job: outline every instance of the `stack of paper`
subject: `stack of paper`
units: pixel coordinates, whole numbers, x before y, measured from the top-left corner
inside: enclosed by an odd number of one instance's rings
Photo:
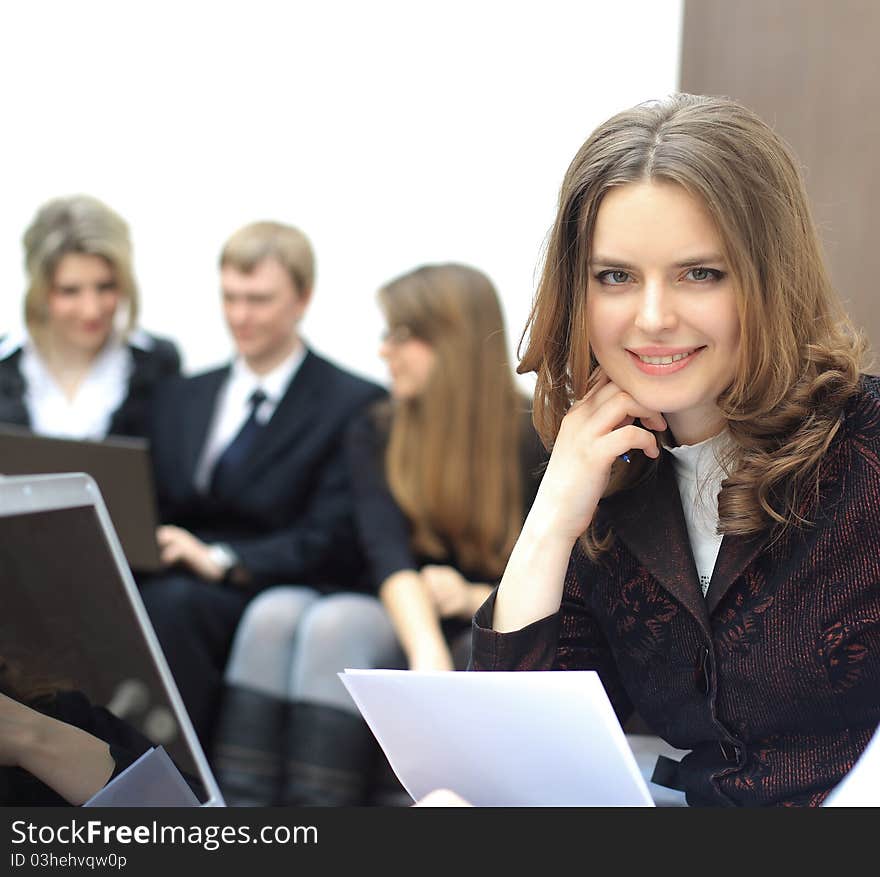
[[[415,800],[438,788],[450,788],[475,806],[653,806],[652,798],[597,674],[593,671],[504,672],[420,672],[393,670],[346,670],[340,677],[377,738],[397,776]]]

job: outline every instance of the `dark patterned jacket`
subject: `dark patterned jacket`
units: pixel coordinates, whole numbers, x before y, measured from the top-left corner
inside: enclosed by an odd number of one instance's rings
[[[810,508],[814,526],[785,533],[780,539],[724,536],[706,597],[700,591],[670,456],[663,452],[655,477],[633,489],[600,502],[598,524],[614,528],[614,547],[594,565],[576,545],[570,560],[560,612],[517,631],[501,635],[491,630],[494,593],[474,617],[473,670],[596,669],[621,721],[635,708],[651,729],[676,748],[692,750],[679,764],[661,759],[654,780],[685,790],[690,805],[819,805],[852,766],[880,722],[880,378],[864,378],[862,391],[849,405],[820,469],[818,498]]]

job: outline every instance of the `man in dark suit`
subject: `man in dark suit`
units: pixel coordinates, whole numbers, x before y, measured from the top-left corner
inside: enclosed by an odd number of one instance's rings
[[[144,601],[198,735],[206,746],[210,738],[224,666],[236,626],[248,600],[260,589],[276,584],[307,584],[318,588],[357,587],[362,570],[353,528],[348,479],[340,448],[343,433],[356,411],[383,394],[381,388],[340,369],[306,348],[297,330],[310,299],[314,274],[312,249],[299,230],[276,223],[256,223],[237,231],[224,246],[220,261],[224,314],[238,353],[232,365],[169,384],[156,401],[151,444],[162,521],[157,535],[167,572],[140,582]]]

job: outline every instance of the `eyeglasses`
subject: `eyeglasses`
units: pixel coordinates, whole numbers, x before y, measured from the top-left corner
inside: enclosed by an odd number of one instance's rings
[[[388,329],[383,332],[380,337],[382,343],[386,343],[395,346],[402,344],[414,337],[414,333],[409,326],[401,324],[392,329]]]

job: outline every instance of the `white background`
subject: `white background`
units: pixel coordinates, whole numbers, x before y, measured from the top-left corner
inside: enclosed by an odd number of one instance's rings
[[[386,382],[376,348],[382,322],[374,296],[379,285],[425,261],[464,261],[489,273],[503,300],[512,355],[524,326],[561,179],[572,156],[593,127],[617,110],[677,89],[682,0],[546,0],[539,2],[354,0],[214,2],[20,2],[4,8],[0,62],[3,131],[0,170],[0,332],[19,328],[23,288],[21,235],[40,203],[57,195],[85,192],[103,199],[127,219],[132,229],[144,327],[178,341],[188,373],[222,362],[231,352],[219,311],[216,260],[224,239],[244,222],[272,218],[298,225],[310,236],[317,255],[316,295],[302,329],[313,347],[352,369]]]

